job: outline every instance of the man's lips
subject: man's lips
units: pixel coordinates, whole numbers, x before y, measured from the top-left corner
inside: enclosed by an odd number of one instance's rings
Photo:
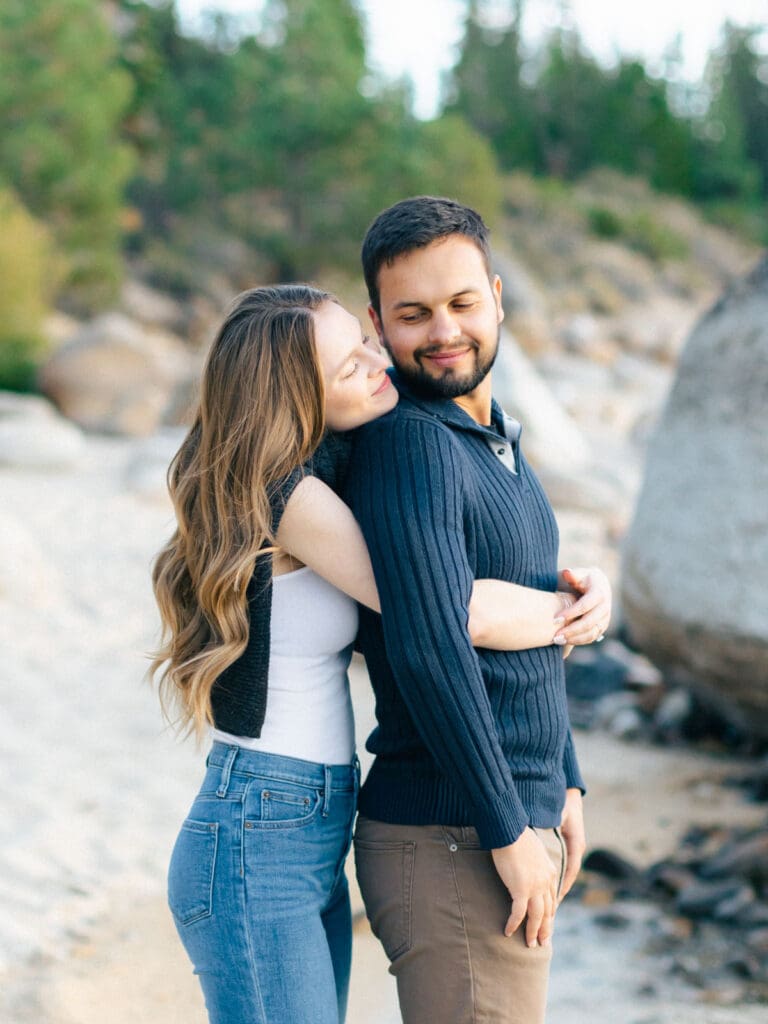
[[[427,353],[422,357],[428,359],[437,365],[445,367],[450,366],[458,362],[471,351],[471,347],[467,346],[459,349],[441,350],[435,352]]]

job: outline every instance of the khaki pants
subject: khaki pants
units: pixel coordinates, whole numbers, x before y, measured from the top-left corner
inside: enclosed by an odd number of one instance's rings
[[[354,844],[357,876],[370,924],[390,959],[390,971],[396,979],[403,1024],[543,1024],[552,947],[527,948],[522,925],[509,939],[502,933],[511,907],[509,894],[496,873],[490,852],[481,849],[475,829],[465,827],[392,825],[358,817]],[[537,830],[557,869],[561,886],[565,868],[565,848],[559,830]]]

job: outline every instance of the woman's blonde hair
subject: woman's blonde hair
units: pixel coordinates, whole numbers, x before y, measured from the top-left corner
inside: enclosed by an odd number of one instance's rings
[[[161,643],[151,662],[150,678],[158,678],[164,712],[184,729],[201,735],[212,720],[211,691],[218,676],[242,654],[248,641],[249,621],[246,591],[258,558],[275,550],[270,499],[278,482],[307,460],[320,442],[325,426],[323,377],[315,346],[313,311],[334,297],[307,285],[282,285],[249,290],[237,297],[210,349],[202,376],[199,407],[193,424],[169,468],[168,481],[178,527],[155,561],[152,578],[163,627]]]

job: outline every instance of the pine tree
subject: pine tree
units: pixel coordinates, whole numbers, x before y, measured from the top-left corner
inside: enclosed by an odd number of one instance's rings
[[[116,45],[102,5],[93,0],[4,0],[0,7],[0,176],[13,187],[33,214],[45,221],[68,258],[70,285],[75,286],[81,301],[92,304],[109,296],[120,275],[121,214],[124,188],[131,164],[129,149],[119,141],[120,123],[130,95],[130,79],[115,66]]]

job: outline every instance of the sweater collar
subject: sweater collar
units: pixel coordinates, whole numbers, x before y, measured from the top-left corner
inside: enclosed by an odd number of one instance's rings
[[[492,398],[491,409],[492,424],[488,426],[480,424],[451,399],[425,396],[413,390],[396,369],[392,368],[388,371],[399,393],[400,397],[437,419],[441,420],[453,428],[480,435],[484,438],[493,438],[504,437],[515,446],[519,441],[522,429],[521,424],[512,417],[506,414],[496,400]]]

